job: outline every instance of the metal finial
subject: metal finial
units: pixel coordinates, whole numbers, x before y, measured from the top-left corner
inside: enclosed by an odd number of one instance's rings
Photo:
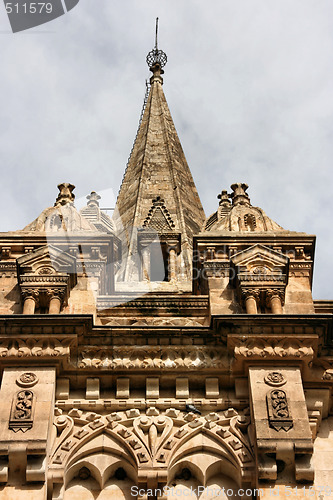
[[[157,16],[156,21],[156,26],[155,41],[155,50],[158,50],[158,22],[159,18]]]
[[[160,68],[163,68],[167,62],[167,57],[165,53],[161,50],[158,50],[158,16],[156,19],[155,44],[155,46],[153,50],[149,52],[146,58],[146,61],[150,69],[154,66],[154,65],[159,64]]]

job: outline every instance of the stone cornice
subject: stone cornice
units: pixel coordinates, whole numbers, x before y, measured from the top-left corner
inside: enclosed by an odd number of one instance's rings
[[[62,285],[65,284],[66,286],[69,279],[67,275],[24,275],[20,277],[20,282],[22,285],[31,286],[36,283],[41,284],[41,285],[45,284],[46,286],[50,284]]]
[[[273,244],[277,246],[284,243],[290,245],[307,245],[314,244],[316,239],[316,235],[311,235],[304,233],[290,231],[268,232],[257,232],[251,233],[246,231],[242,232],[228,231],[217,231],[215,232],[201,232],[194,236],[195,242],[199,242],[204,244],[214,242],[218,242],[218,245],[223,244],[230,244],[233,246],[237,243],[245,244],[249,246],[256,243]]]
[[[259,337],[256,335],[241,336],[237,335],[230,335],[228,338],[228,347],[233,353],[235,359],[233,368],[237,371],[243,371],[246,367],[251,365],[272,362],[281,364],[281,360],[285,364],[292,362],[303,365],[306,370],[314,359],[318,351],[318,337],[315,335],[305,335],[300,338],[292,336],[285,336],[281,335],[271,336],[266,335]]]
[[[69,361],[71,348],[76,342],[76,336],[59,336],[56,338],[51,338],[37,337],[26,339],[22,339],[18,338],[14,340],[10,339],[0,339],[0,353],[1,363],[4,364],[8,361],[11,362],[16,359],[25,362],[29,361],[38,362],[46,360],[52,360],[52,365],[57,364],[64,359]]]
[[[64,314],[56,315],[47,315],[43,314],[25,315],[0,315],[0,338],[6,337],[25,338],[35,337],[37,335],[43,335],[46,339],[48,336],[67,335],[74,335],[81,336],[91,331],[93,327],[93,319],[92,315],[68,315]]]
[[[330,346],[332,342],[333,319],[332,314],[319,314],[297,315],[283,314],[279,315],[269,314],[254,315],[244,314],[236,314],[232,315],[212,316],[212,328],[218,332],[222,339],[226,340],[230,334],[238,334],[246,337],[249,335],[264,336],[269,335],[274,336],[279,335],[290,336],[300,338],[310,334],[317,335],[320,341],[320,344]]]
[[[125,310],[133,310],[134,313],[137,310],[144,310],[146,313],[158,309],[160,313],[165,311],[175,314],[178,310],[181,315],[186,314],[189,309],[195,310],[197,316],[208,311],[209,304],[209,300],[207,296],[173,296],[169,297],[153,296],[148,296],[131,299],[131,297],[120,296],[100,296],[97,300],[97,309],[108,309],[112,308],[114,312]],[[121,304],[118,304],[123,300],[125,301]]]
[[[4,262],[0,262],[0,271],[4,271],[17,272],[17,267],[16,262],[10,261],[2,261]]]

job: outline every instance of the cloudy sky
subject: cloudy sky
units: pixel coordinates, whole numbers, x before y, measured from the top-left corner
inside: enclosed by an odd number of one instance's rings
[[[333,127],[333,0],[182,0],[82,0],[71,12],[52,22],[32,30],[12,35],[4,7],[0,7],[1,65],[0,151],[1,157],[1,231],[21,229],[44,209],[54,203],[58,182],[73,182],[76,186],[77,205],[81,206],[86,196],[92,189],[103,193],[102,206],[113,206],[112,192],[116,197],[136,131],[149,71],[144,58],[153,47],[156,16],[160,18],[159,46],[169,55],[164,77],[164,91],[207,216],[216,210],[218,193],[237,180],[247,182],[252,203],[263,208],[267,214],[285,228],[317,235],[314,293],[315,298],[332,299],[331,283],[333,279],[332,245]]]

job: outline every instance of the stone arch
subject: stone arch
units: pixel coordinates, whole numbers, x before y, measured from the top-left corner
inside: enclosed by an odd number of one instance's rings
[[[214,469],[216,473],[206,478],[207,480],[200,481],[195,474],[202,475],[202,471],[198,473],[198,465],[193,463],[193,454],[186,460],[181,460],[179,464],[183,468],[168,484],[167,490],[168,494],[167,497],[174,498],[185,498],[190,496],[193,500],[211,500],[216,499],[223,500],[243,498],[243,494],[239,494],[239,487],[234,479],[224,473],[224,461],[215,456],[216,461],[213,468],[210,466],[212,473]],[[205,452],[198,454],[202,463],[206,462],[209,457]],[[187,469],[195,473],[190,477],[186,476],[183,471]]]
[[[128,477],[135,481],[137,476],[137,465],[135,460],[129,452],[123,442],[117,440],[110,436],[105,431],[89,440],[72,455],[67,464],[65,470],[65,477],[67,476],[75,465],[80,462],[86,460],[99,470],[101,475],[100,479],[98,480],[102,487],[109,476],[119,467],[123,467]],[[107,457],[106,463],[103,463],[103,457]]]
[[[122,457],[112,455],[104,450],[100,453],[94,453],[86,457],[76,461],[67,469],[63,490],[64,490],[64,500],[84,500],[88,499],[101,500],[109,498],[113,495],[118,500],[127,500],[134,497],[131,493],[131,489],[136,483],[136,476],[132,466]],[[125,471],[127,477],[120,477],[116,475],[119,470]]]
[[[168,483],[170,484],[183,468],[188,468],[199,483],[205,486],[209,480],[217,474],[222,473],[240,487],[242,483],[242,464],[236,452],[222,440],[218,442],[213,436],[208,435],[207,431],[202,429],[200,433],[198,433],[182,443],[180,447],[177,449],[169,463]]]

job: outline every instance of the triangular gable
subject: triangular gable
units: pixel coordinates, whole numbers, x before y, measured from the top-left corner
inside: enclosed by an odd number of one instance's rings
[[[46,273],[48,269],[51,272],[63,273],[74,274],[76,273],[76,258],[52,245],[46,245],[24,255],[17,259],[19,274],[34,273],[32,274]]]
[[[161,197],[157,196],[153,201],[153,203],[143,224],[144,228],[154,229],[156,232],[161,233],[159,232],[173,231],[175,227],[174,223],[169,212],[165,206],[164,201]]]
[[[256,244],[232,256],[231,260],[234,265],[238,267],[251,267],[257,264],[265,265],[270,268],[283,267],[287,266],[289,262],[289,258],[283,254],[261,244]]]

